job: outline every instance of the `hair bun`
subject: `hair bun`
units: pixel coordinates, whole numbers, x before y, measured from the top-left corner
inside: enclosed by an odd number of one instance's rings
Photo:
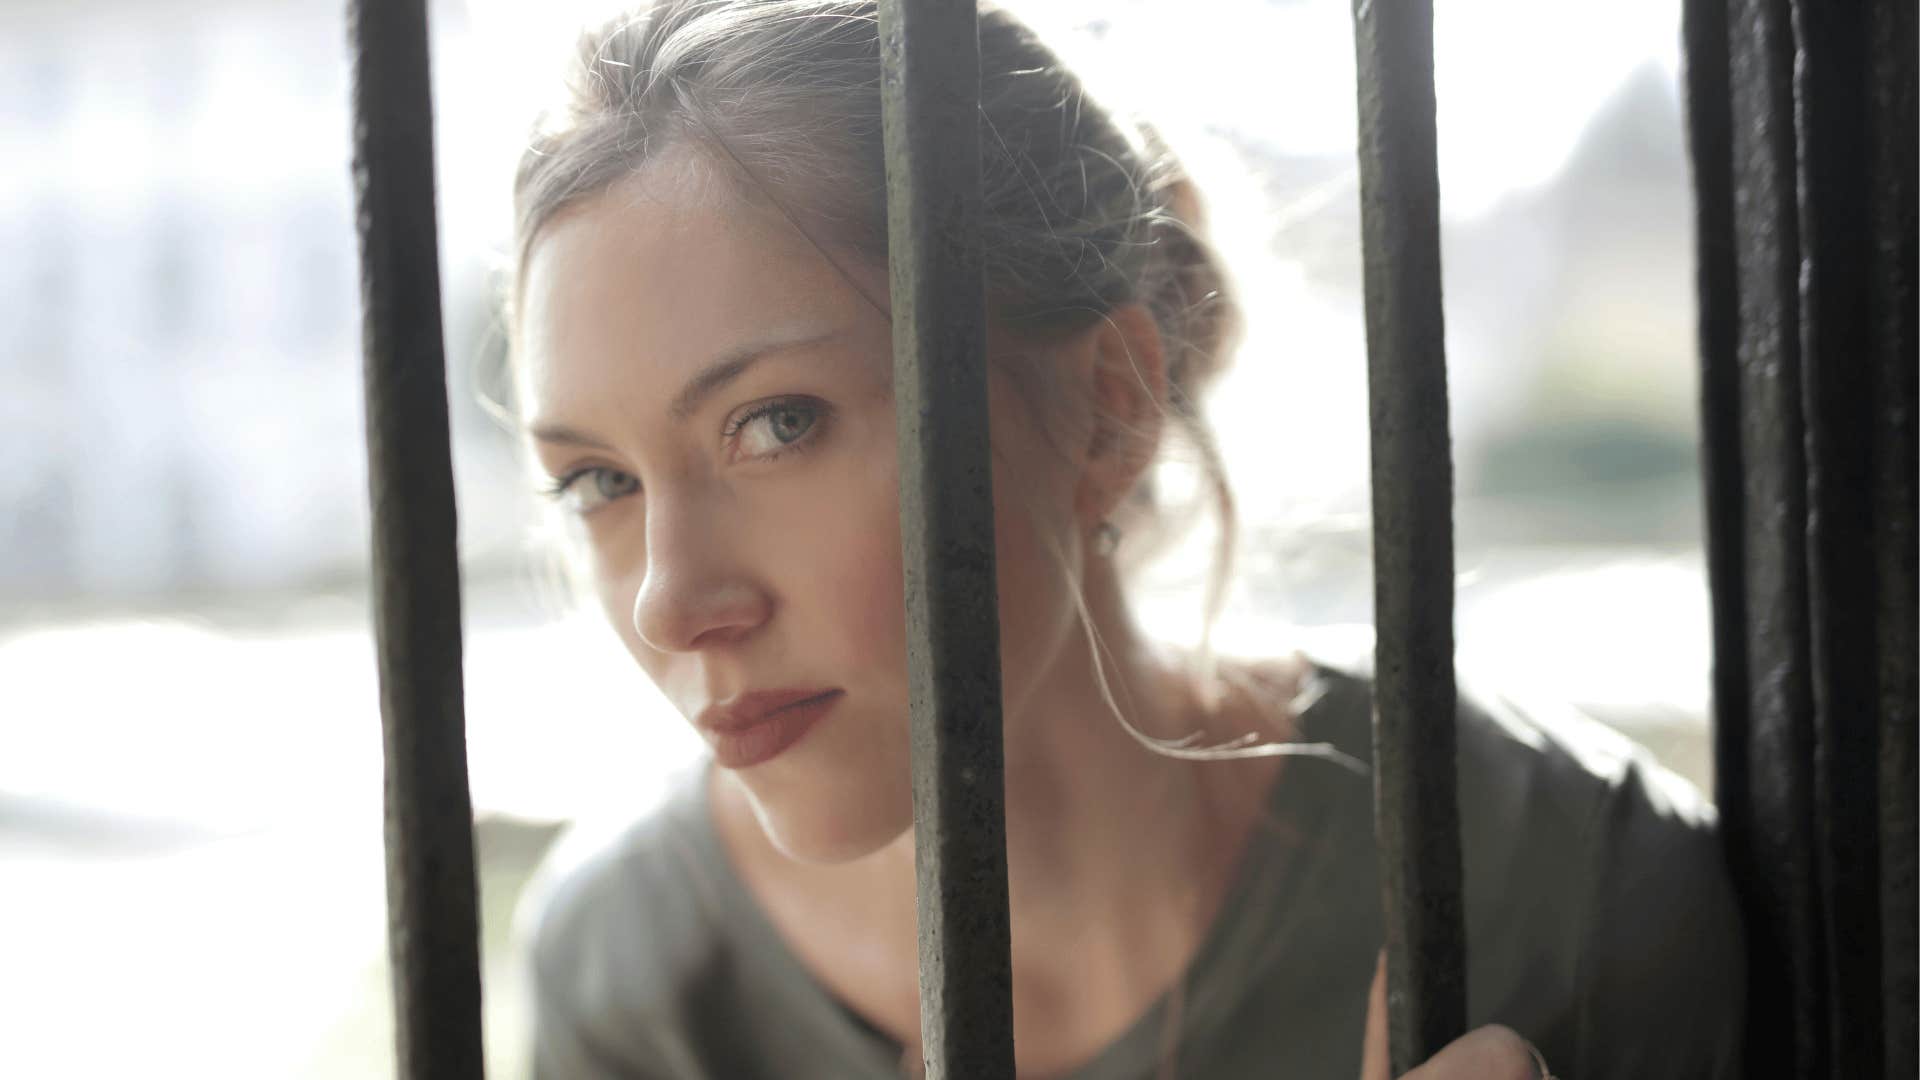
[[[1199,189],[1169,146],[1151,124],[1138,125],[1152,168],[1151,189],[1159,206],[1150,235],[1156,253],[1143,292],[1169,339],[1168,367],[1170,384],[1178,393],[1177,405],[1185,411],[1197,408],[1197,399],[1229,363],[1244,326],[1242,311],[1223,262],[1210,242],[1205,204]]]

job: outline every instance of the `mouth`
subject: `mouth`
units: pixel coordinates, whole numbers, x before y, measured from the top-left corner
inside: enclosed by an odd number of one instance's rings
[[[788,690],[751,693],[702,712],[696,723],[713,750],[717,764],[730,769],[745,769],[772,759],[794,745],[834,708],[845,692],[834,690]]]

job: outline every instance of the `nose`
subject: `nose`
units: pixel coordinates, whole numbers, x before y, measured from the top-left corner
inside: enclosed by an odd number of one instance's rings
[[[749,572],[749,567],[724,532],[707,526],[710,515],[688,506],[672,508],[656,504],[648,509],[646,571],[635,597],[632,615],[634,629],[645,644],[659,652],[686,652],[742,640],[765,622],[772,611],[771,597]]]

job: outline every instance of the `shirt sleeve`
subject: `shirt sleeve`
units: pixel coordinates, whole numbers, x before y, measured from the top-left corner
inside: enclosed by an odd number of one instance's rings
[[[621,952],[618,943],[596,939],[609,928],[575,905],[591,902],[575,893],[541,918],[531,949],[531,980],[534,1080],[676,1080],[704,1075],[688,1061],[674,1061],[674,1046],[644,1007],[638,1007],[616,987],[617,972],[608,960]]]
[[[596,1044],[581,1018],[565,999],[540,980],[536,980],[534,995],[534,1041],[532,1074],[535,1080],[617,1080],[646,1076],[667,1077],[664,1071],[645,1071],[640,1063],[632,1060],[618,1061]]]
[[[690,1035],[690,973],[708,964],[711,942],[694,897],[674,885],[679,864],[662,838],[664,823],[650,819],[621,839],[574,863],[562,857],[545,867],[523,904],[521,928],[533,1024],[533,1075],[536,1080],[713,1080],[714,1073]]]
[[[1700,1080],[1738,1077],[1745,1005],[1745,959],[1741,918],[1725,866],[1714,813],[1684,782],[1651,764],[1636,763],[1595,807],[1589,910],[1584,921],[1573,1063],[1548,1062],[1562,1075],[1581,1080]]]
[[[1745,938],[1712,807],[1692,786],[1614,730],[1560,700],[1488,694],[1463,703],[1460,751],[1463,852],[1469,921],[1470,1020],[1507,1024],[1537,1044],[1555,1075],[1570,1080],[1714,1080],[1739,1076],[1745,1008]]]
[[[645,1023],[621,1023],[608,1030],[605,1015],[596,1015],[590,1003],[582,1000],[577,991],[579,982],[567,973],[546,970],[536,954],[532,992],[533,1034],[533,1080],[669,1080],[700,1075],[690,1068],[675,1068],[665,1047],[658,1045]]]

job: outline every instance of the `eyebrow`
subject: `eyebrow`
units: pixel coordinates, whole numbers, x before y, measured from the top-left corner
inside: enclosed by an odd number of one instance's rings
[[[608,444],[567,425],[542,423],[529,427],[529,434],[538,441],[555,444],[574,445],[608,452],[612,449]]]
[[[690,417],[704,401],[746,373],[754,364],[772,354],[814,346],[840,337],[844,331],[837,328],[828,331],[744,346],[728,352],[693,375],[674,398],[669,408],[669,415],[676,421],[683,421]],[[575,428],[562,424],[541,423],[528,428],[531,437],[544,442],[575,445],[609,451],[608,444]]]

